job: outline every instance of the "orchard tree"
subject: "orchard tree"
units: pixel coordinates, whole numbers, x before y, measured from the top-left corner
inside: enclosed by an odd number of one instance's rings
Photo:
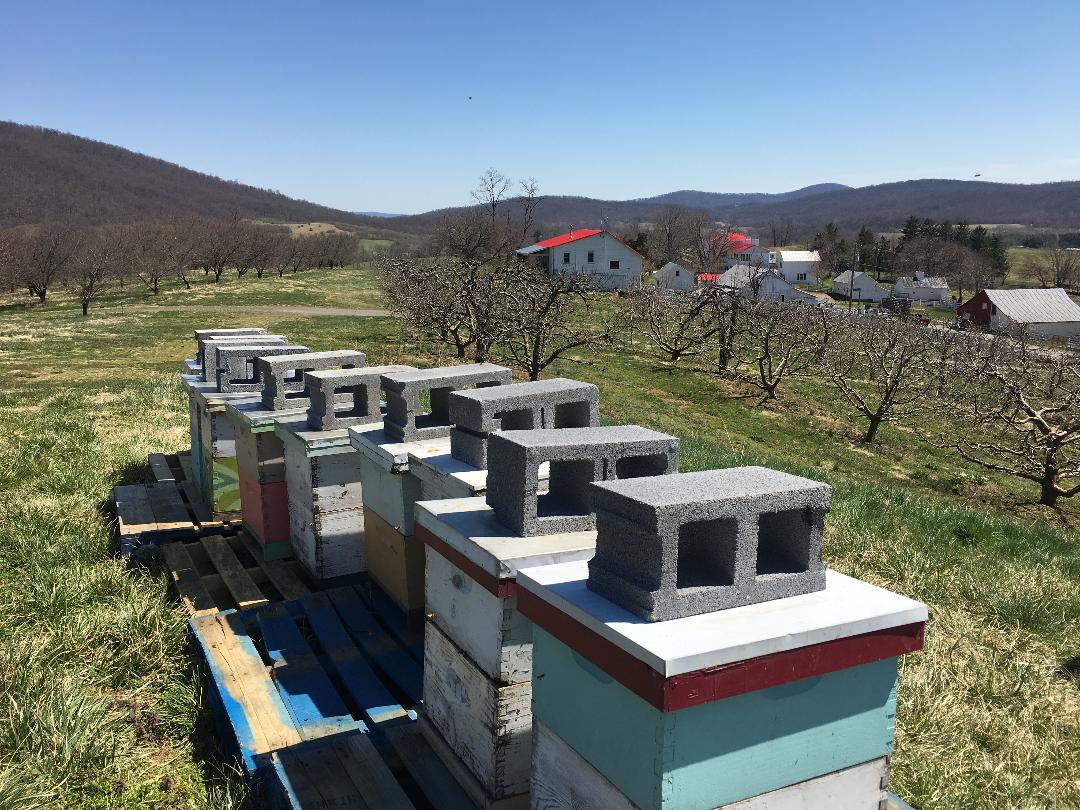
[[[90,303],[101,295],[111,283],[121,277],[126,259],[125,239],[130,231],[122,226],[108,225],[87,230],[80,234],[79,247],[66,265],[65,280],[74,291],[80,300],[82,315],[87,316]]]
[[[713,337],[721,326],[717,318],[716,298],[720,289],[712,285],[699,288],[688,293],[675,293],[654,285],[637,287],[628,296],[628,316],[635,329],[670,363],[677,363],[684,358],[696,356],[708,351]]]
[[[48,291],[63,280],[63,275],[69,263],[79,250],[82,233],[73,227],[57,223],[46,223],[24,229],[18,241],[14,265],[17,282],[38,298],[41,304],[45,304]]]

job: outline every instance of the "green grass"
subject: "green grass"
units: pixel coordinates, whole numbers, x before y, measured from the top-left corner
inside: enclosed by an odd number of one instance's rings
[[[313,271],[296,277],[200,285],[200,310],[145,305],[94,311],[84,320],[69,303],[0,312],[0,629],[0,808],[228,808],[254,805],[214,752],[199,674],[185,656],[183,618],[154,570],[127,567],[117,556],[103,508],[112,486],[144,476],[147,452],[180,450],[187,441],[186,406],[178,378],[181,359],[191,354],[191,329],[235,324],[228,303],[377,306],[376,285],[367,271]],[[855,443],[860,427],[826,383],[811,377],[796,380],[772,406],[762,407],[739,386],[693,371],[658,364],[637,345],[629,352],[574,355],[548,371],[598,383],[605,421],[643,424],[681,436],[683,470],[759,462],[829,481],[835,488],[834,507],[827,520],[826,559],[833,567],[928,602],[932,611],[926,650],[903,660],[892,787],[916,806],[950,808],[997,807],[1080,807],[1080,575],[1080,504],[1069,502],[1058,516],[1030,504],[1034,493],[1023,483],[978,472],[944,451],[922,444],[905,425],[883,427],[881,445],[867,448]],[[362,347],[371,362],[454,362],[446,349],[414,344],[392,320],[260,313],[242,316],[315,349]],[[931,407],[922,422],[945,424],[946,415]],[[170,291],[177,304],[188,296]]]

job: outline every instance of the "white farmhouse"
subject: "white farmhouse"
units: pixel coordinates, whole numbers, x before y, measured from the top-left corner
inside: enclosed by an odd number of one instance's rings
[[[653,273],[653,277],[659,287],[670,290],[686,291],[693,287],[695,279],[695,272],[673,262],[669,262]]]
[[[770,251],[760,247],[759,240],[737,232],[731,232],[719,237],[714,237],[714,241],[725,240],[725,263],[728,268],[740,264],[754,266],[769,267],[772,257]]]
[[[519,255],[532,258],[549,271],[577,274],[586,274],[592,277],[595,288],[601,290],[627,289],[640,283],[642,272],[642,255],[607,231],[591,229],[577,229],[518,250]]]
[[[792,284],[801,285],[815,285],[819,282],[821,259],[818,251],[794,250],[778,250],[773,252],[773,261],[778,274],[785,280]]]
[[[834,292],[839,296],[857,301],[872,302],[879,302],[887,296],[887,291],[872,278],[862,271],[854,272],[848,269],[834,279]]]
[[[737,291],[744,296],[750,298],[784,301],[816,301],[815,297],[795,288],[771,269],[752,267],[741,263],[730,268],[721,275],[716,283]]]
[[[944,302],[948,299],[949,287],[945,278],[928,276],[922,271],[916,271],[914,277],[906,276],[897,278],[893,288],[894,297],[919,301]]]

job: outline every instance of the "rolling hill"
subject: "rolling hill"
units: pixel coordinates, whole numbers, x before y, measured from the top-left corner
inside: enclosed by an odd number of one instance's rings
[[[359,215],[291,198],[280,193],[218,178],[118,147],[54,130],[0,121],[0,227],[49,220],[87,225],[189,214],[224,217],[237,213],[244,217],[284,221],[321,221],[385,227],[386,219]]]
[[[349,212],[287,197],[280,193],[196,172],[169,162],[71,134],[8,122],[0,122],[0,227],[51,220],[87,225],[189,214],[223,217],[232,215],[283,222],[330,222],[372,232],[420,235],[428,233],[441,218],[467,209],[447,208],[409,216]],[[865,225],[878,230],[895,230],[910,215],[976,223],[1015,223],[1039,227],[1080,228],[1080,181],[1028,185],[933,179],[924,179],[855,188],[833,183],[818,184],[784,193],[718,193],[684,189],[652,197],[618,201],[575,196],[546,196],[537,210],[537,226],[547,234],[569,227],[620,226],[650,221],[664,206],[679,205],[703,209],[714,219],[752,228],[787,220],[801,230],[817,228],[830,221],[847,230]]]

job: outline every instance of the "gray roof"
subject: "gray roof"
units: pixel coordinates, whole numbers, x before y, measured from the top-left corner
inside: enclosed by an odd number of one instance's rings
[[[734,288],[740,288],[761,276],[769,272],[767,268],[760,268],[754,267],[744,264],[735,264],[724,272],[718,281],[721,285]]]
[[[547,249],[537,244],[536,244],[516,250],[516,253],[520,255],[529,255],[545,251]]]
[[[837,276],[833,281],[847,284],[851,283],[853,279],[857,279],[861,277],[871,278],[862,271],[854,272],[850,270],[846,270]]]
[[[945,278],[926,276],[922,279],[906,276],[896,278],[895,286],[907,286],[915,288],[927,288],[948,289],[949,286]]]
[[[684,271],[688,273],[692,273],[689,269],[677,263],[678,262],[671,261],[662,266],[658,272],[662,272],[670,270],[677,270]]]
[[[1080,307],[1069,296],[1064,289],[1058,288],[1036,289],[983,290],[998,310],[1013,321],[1021,323],[1041,323],[1074,322],[1080,321]]]

